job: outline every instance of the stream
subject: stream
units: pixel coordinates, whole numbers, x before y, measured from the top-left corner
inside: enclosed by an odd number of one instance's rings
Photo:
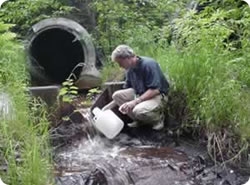
[[[223,166],[217,166],[212,163],[207,155],[205,146],[197,142],[187,138],[175,138],[166,133],[166,128],[161,131],[155,131],[148,127],[128,128],[126,125],[122,131],[116,138],[109,140],[95,130],[92,125],[89,112],[89,109],[83,109],[79,112],[72,112],[69,120],[61,122],[51,131],[52,143],[54,147],[54,163],[55,184],[58,185],[175,185],[242,185],[248,180],[249,174],[243,174],[229,167]],[[66,112],[72,109],[68,108]]]
[[[244,172],[238,168],[234,169],[230,166],[215,164],[211,161],[207,153],[206,147],[206,143],[201,143],[188,136],[178,137],[169,132],[171,129],[169,124],[165,125],[165,128],[160,131],[155,131],[148,127],[129,128],[126,124],[120,134],[113,139],[108,139],[94,128],[90,108],[78,108],[70,104],[64,104],[57,109],[54,117],[50,118],[52,122],[50,133],[51,144],[53,148],[54,174],[55,185],[244,185],[249,185],[250,170]],[[11,104],[6,94],[1,94],[0,105],[2,117],[9,115]]]

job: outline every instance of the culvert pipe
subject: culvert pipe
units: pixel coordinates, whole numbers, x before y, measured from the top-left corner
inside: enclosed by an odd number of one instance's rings
[[[95,49],[90,36],[84,28],[76,22],[72,20],[64,18],[49,18],[41,21],[32,26],[30,30],[26,49],[28,54],[29,62],[29,70],[31,78],[31,85],[34,86],[53,85],[62,83],[73,73],[72,77],[74,77],[76,85],[81,89],[95,87],[100,84],[100,76],[99,72],[96,68],[96,56]]]

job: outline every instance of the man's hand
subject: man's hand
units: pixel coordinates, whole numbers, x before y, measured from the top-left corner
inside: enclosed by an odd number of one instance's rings
[[[123,104],[119,107],[119,111],[124,114],[128,114],[127,113],[132,111],[133,109],[137,104],[137,100],[134,100],[127,102]]]

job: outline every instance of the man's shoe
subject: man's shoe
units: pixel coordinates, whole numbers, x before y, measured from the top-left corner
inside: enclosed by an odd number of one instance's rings
[[[151,128],[154,130],[160,130],[164,128],[164,123],[165,122],[161,121],[160,122],[156,124]]]
[[[162,114],[161,117],[160,121],[153,126],[152,129],[155,130],[160,130],[164,128],[164,124],[165,118],[164,114]]]
[[[136,121],[134,121],[131,123],[126,124],[128,125],[128,127],[134,128],[139,126],[138,122]]]

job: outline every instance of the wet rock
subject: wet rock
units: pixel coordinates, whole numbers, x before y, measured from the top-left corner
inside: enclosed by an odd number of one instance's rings
[[[69,103],[62,103],[58,108],[57,112],[55,114],[57,115],[54,122],[52,127],[50,131],[50,136],[51,142],[54,147],[63,146],[69,144],[73,144],[74,142],[83,138],[88,138],[92,134],[96,134],[96,132],[92,125],[87,118],[83,116],[81,112],[77,110],[75,106]]]
[[[71,185],[99,185],[97,184],[104,185],[108,185],[107,179],[106,178],[102,172],[99,170],[97,169],[91,172],[85,173],[87,172],[77,173],[73,173],[70,175],[62,176],[58,176],[56,179],[56,184]]]
[[[107,185],[108,183],[106,178],[102,172],[100,170],[96,169],[95,171],[90,174],[90,175],[87,179],[85,184],[88,185],[96,184],[100,184],[100,183],[104,185]]]

